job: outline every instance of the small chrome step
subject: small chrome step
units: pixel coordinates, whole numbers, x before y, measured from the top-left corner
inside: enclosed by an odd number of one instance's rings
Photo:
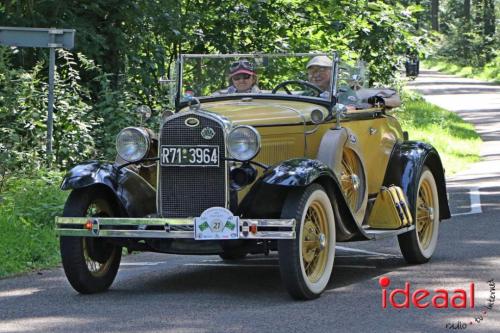
[[[393,237],[406,232],[413,230],[416,226],[412,225],[411,226],[405,227],[398,229],[394,230],[378,229],[374,229],[367,227],[363,227],[363,229],[366,235],[371,239],[377,240],[380,239],[389,237]]]

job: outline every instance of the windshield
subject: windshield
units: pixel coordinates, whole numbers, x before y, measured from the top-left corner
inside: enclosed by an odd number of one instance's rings
[[[179,81],[179,102],[185,101],[193,96],[199,98],[240,94],[276,94],[330,100],[332,95],[348,97],[351,90],[366,87],[368,81],[366,72],[362,66],[352,66],[342,63],[331,63],[335,56],[331,54],[233,54],[231,55],[182,55],[178,69]]]

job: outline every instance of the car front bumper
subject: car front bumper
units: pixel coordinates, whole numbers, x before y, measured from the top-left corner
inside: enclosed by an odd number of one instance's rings
[[[195,239],[194,230],[194,218],[120,218],[82,217],[56,217],[55,221],[56,225],[56,234],[63,236],[101,237],[112,238],[131,238],[154,239]],[[238,239],[296,239],[295,225],[296,225],[295,219],[240,219],[240,227]]]

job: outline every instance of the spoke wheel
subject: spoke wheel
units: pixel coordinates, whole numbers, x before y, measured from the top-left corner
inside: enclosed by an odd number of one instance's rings
[[[342,159],[340,181],[343,193],[352,212],[357,213],[363,206],[366,188],[364,172],[361,161],[357,155],[352,149],[344,148]]]
[[[436,182],[430,170],[425,166],[419,180],[417,193],[415,201],[415,212],[414,216],[415,230],[398,236],[399,244],[403,255],[409,263],[423,263],[428,261],[434,253],[437,244],[439,225],[439,202]]]
[[[69,282],[76,291],[86,294],[101,292],[107,290],[112,283],[117,273],[121,259],[121,248],[110,243],[103,239],[90,237],[79,237],[61,236],[60,241],[61,257],[64,270]],[[86,216],[93,217],[106,217],[119,216],[119,210],[116,203],[109,193],[97,188],[75,189],[69,196],[64,209],[63,216],[78,217]]]
[[[434,203],[432,189],[428,179],[424,179],[419,190],[417,201],[416,223],[417,235],[420,243],[423,249],[427,249],[431,243],[434,227]]]
[[[282,213],[282,218],[295,218],[297,235],[296,240],[282,240],[278,242],[281,276],[286,288],[293,298],[306,300],[319,297],[326,287],[332,273],[335,250],[335,218],[333,207],[328,196],[320,185],[314,184],[305,189],[290,193],[287,198]]]

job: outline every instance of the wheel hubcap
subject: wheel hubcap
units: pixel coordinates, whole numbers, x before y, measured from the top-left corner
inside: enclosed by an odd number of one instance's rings
[[[424,250],[428,248],[431,242],[433,236],[434,228],[434,220],[435,216],[434,211],[434,201],[432,189],[430,183],[424,179],[419,189],[417,201],[417,221],[416,225],[417,231],[417,235],[421,245]]]
[[[320,202],[314,201],[308,208],[304,222],[301,240],[302,242],[302,258],[306,275],[311,282],[317,282],[322,276],[325,270],[328,256],[329,248],[328,246],[329,232],[326,212]]]
[[[363,203],[364,190],[363,177],[362,179],[363,172],[361,164],[356,154],[350,149],[345,149],[342,156],[342,169],[340,179],[342,190],[347,200],[349,206],[353,212],[357,212]]]

